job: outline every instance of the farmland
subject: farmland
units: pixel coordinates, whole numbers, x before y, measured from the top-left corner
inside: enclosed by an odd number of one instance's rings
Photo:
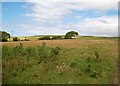
[[[3,84],[107,84],[114,83],[114,84],[118,83],[117,75],[118,55],[118,43],[116,38],[112,38],[92,37],[79,37],[76,39],[71,39],[51,40],[36,40],[39,38],[35,37],[27,37],[32,41],[4,42],[2,44],[2,53],[3,59],[2,57],[3,65]]]

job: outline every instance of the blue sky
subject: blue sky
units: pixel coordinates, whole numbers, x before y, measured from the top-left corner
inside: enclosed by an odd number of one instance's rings
[[[10,33],[11,33],[13,29],[14,33],[14,36],[20,36],[39,35],[62,35],[71,30],[78,31],[80,35],[85,35],[108,36],[117,36],[118,34],[118,15],[117,2],[98,2],[100,3],[94,2],[50,2],[39,2],[41,3],[35,2],[2,2],[2,26],[4,27],[1,29]]]

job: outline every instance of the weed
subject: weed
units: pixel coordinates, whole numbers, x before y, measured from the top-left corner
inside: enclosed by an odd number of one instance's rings
[[[95,51],[96,60],[97,59],[99,59],[99,55],[98,51]]]
[[[14,52],[14,54],[15,56],[22,55],[23,48],[23,44],[21,42],[20,44],[16,46],[13,48]]]
[[[117,53],[117,49],[116,46],[110,47],[106,46],[104,46],[105,48],[100,44],[99,48],[94,45],[90,44],[90,49],[89,46],[89,45],[85,43],[85,45],[86,47],[81,46],[79,49],[79,47],[75,48],[63,48],[56,46],[58,47],[52,47],[46,46],[46,43],[42,43],[42,45],[31,47],[24,47],[22,43],[14,47],[3,46],[2,50],[3,58],[3,84],[7,84],[12,83],[19,84],[27,82],[28,83],[32,84],[36,83],[35,84],[43,83],[41,84],[48,83],[58,83],[62,84],[67,82],[68,83],[76,84],[77,83],[81,84],[84,83],[90,84],[92,83],[96,84],[99,83],[104,84],[108,83],[112,81],[114,76],[115,76],[116,65],[117,59],[112,57],[116,57]],[[102,57],[102,62],[98,62],[101,58],[99,57]],[[29,78],[31,75],[33,79]],[[115,54],[110,54],[110,53],[114,53]],[[111,46],[111,44],[107,44],[109,45]],[[100,48],[100,53],[99,51]],[[82,49],[82,54],[81,52]],[[40,76],[41,78],[38,77]],[[49,78],[50,76],[50,80]]]
[[[98,74],[96,70],[94,70],[88,75],[92,78],[97,78],[98,76]]]
[[[91,66],[92,65],[88,64],[87,65],[85,72],[87,72],[87,73],[91,71]]]
[[[58,47],[52,48],[50,50],[50,59],[51,61],[58,60],[58,58],[57,57],[60,52],[61,48],[60,50],[60,47],[56,46]]]
[[[56,46],[58,47],[52,48],[51,47],[51,51],[50,51],[52,55],[58,55],[60,50],[61,50],[60,47]]]
[[[88,64],[91,60],[91,58],[89,56],[87,59]]]
[[[70,65],[70,67],[77,67],[78,66],[77,62],[71,62]]]

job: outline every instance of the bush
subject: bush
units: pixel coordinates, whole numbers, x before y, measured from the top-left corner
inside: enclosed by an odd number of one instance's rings
[[[65,39],[71,39],[69,35],[65,35]]]
[[[2,42],[7,42],[8,41],[7,38],[2,38]]]
[[[5,42],[9,41],[6,39],[10,38],[10,34],[4,31],[0,31],[0,41]]]
[[[50,40],[50,36],[45,36],[40,38],[38,39],[40,40]]]
[[[19,40],[16,36],[15,38],[14,36],[13,41],[19,41]]]
[[[16,46],[12,49],[14,49],[14,54],[15,56],[19,56],[22,55],[23,49],[23,44],[21,42],[20,44]]]
[[[78,65],[77,62],[71,62],[70,65],[70,67],[76,67]]]
[[[24,41],[31,41],[27,38],[26,37]]]
[[[62,37],[60,36],[53,36],[52,39],[62,39]]]
[[[46,48],[46,43],[41,43],[43,44],[38,47],[38,52],[39,56],[38,54],[39,58],[39,62],[40,62],[46,59],[49,55],[48,56],[49,52],[49,51],[47,47]]]
[[[50,53],[51,51],[51,54],[56,55],[58,55],[60,50],[61,50],[60,47],[56,46],[58,47],[52,48],[51,49]]]
[[[35,47],[27,47],[26,49],[26,53],[27,59],[27,61],[29,57],[34,57],[34,59],[36,55],[36,51]]]
[[[2,46],[2,52],[3,50],[2,54],[2,57],[6,58],[11,57],[13,57],[11,56],[15,53],[14,52],[12,47],[5,46]]]

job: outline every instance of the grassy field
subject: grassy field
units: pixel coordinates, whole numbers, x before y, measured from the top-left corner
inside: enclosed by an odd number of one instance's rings
[[[13,42],[3,42],[2,44],[3,46],[2,50],[3,62],[3,84],[107,84],[114,83],[114,84],[118,83],[117,73],[118,57],[118,43],[116,38],[88,37],[80,37],[76,39],[72,39],[54,40],[35,40],[38,38],[30,37],[28,38],[33,40],[29,41]]]

